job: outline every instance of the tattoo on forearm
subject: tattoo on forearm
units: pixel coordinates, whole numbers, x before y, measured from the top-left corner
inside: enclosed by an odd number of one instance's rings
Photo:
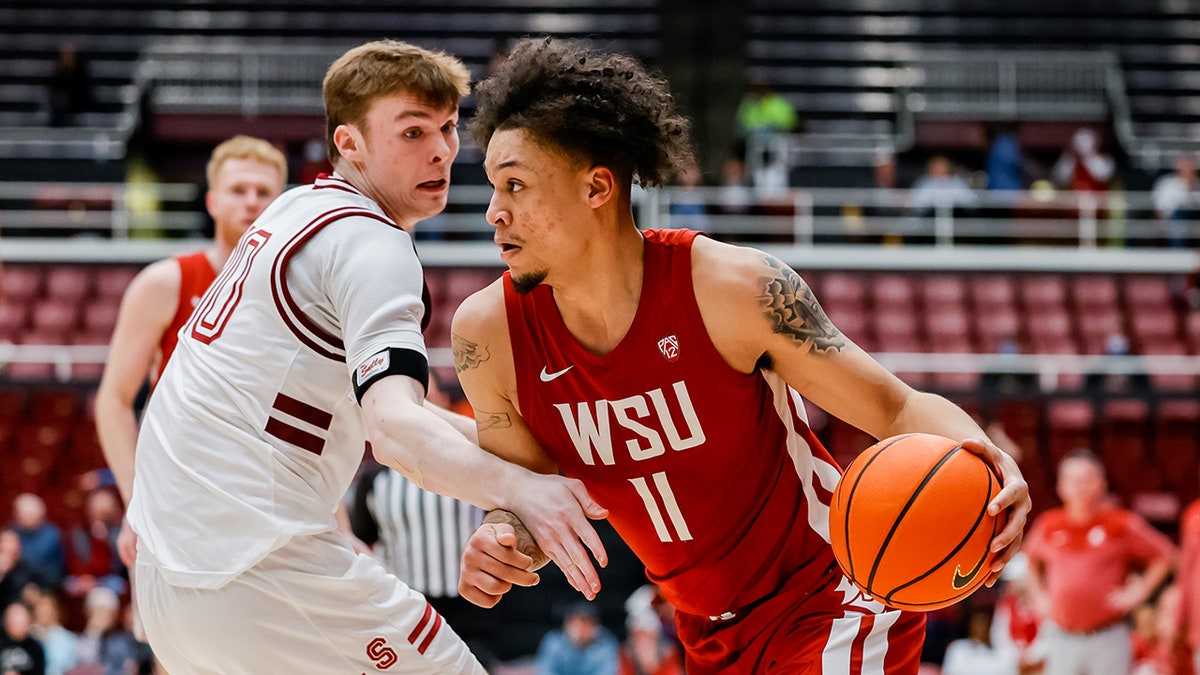
[[[773,332],[790,337],[802,345],[808,345],[820,352],[841,351],[849,343],[831,322],[816,299],[810,288],[795,271],[773,256],[765,256],[765,261],[774,273],[760,279],[764,287],[760,302],[766,318],[771,322]]]
[[[490,412],[477,410],[475,414],[475,419],[478,431],[480,432],[492,429],[500,429],[509,428],[513,425],[509,413],[499,412]]]
[[[517,537],[517,549],[534,560],[528,571],[535,571],[550,562],[550,558],[539,548],[531,533],[516,515],[508,511],[500,509],[496,509],[486,513],[482,523],[507,524],[512,525]]]
[[[483,362],[490,358],[490,353],[487,349],[452,332],[452,354],[457,372],[462,372],[477,367]]]

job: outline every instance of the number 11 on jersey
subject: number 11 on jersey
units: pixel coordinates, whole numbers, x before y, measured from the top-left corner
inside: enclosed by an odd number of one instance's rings
[[[645,477],[638,477],[629,479],[643,501],[660,541],[665,542],[692,540],[692,536],[664,472],[656,472],[650,476],[653,484],[649,483]],[[675,532],[677,540],[672,534],[664,518],[664,512]]]

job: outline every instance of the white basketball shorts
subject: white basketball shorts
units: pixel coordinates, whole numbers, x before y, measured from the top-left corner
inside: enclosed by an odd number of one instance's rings
[[[171,675],[258,675],[276,673],[327,675],[371,673],[480,674],[486,672],[464,644],[421,595],[387,572],[376,559],[350,551],[340,533],[333,531],[313,536],[299,536],[218,590],[173,586],[164,581],[144,550],[139,552],[134,589],[152,651]]]

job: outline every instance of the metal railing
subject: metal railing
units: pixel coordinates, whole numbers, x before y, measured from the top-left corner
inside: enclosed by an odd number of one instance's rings
[[[933,353],[878,352],[873,356],[891,372],[936,374],[943,373],[965,373],[985,375],[1030,375],[1036,377],[1041,392],[1050,393],[1061,389],[1060,375],[1200,375],[1200,356],[1148,355],[1109,356],[1103,355]],[[103,364],[107,357],[108,345],[24,345],[0,342],[0,374],[5,364],[53,364],[54,380],[65,382],[73,379],[73,366]],[[430,348],[430,366],[443,369],[454,368],[451,348]]]
[[[790,264],[809,267],[944,269],[1001,269],[1189,272],[1195,268],[1200,240],[1200,221],[1167,221],[1156,218],[1150,193],[1138,192],[973,191],[952,196],[901,190],[784,187],[766,190],[736,186],[687,189],[678,187],[636,192],[635,203],[639,225],[645,228],[683,227],[704,230],[717,239],[766,247]],[[190,184],[25,183],[0,184],[0,259],[19,262],[86,261],[148,262],[180,250],[205,245],[198,238],[206,219],[197,207],[200,187]],[[501,265],[484,215],[492,192],[487,186],[454,185],[446,211],[417,225],[417,237],[426,265]]]

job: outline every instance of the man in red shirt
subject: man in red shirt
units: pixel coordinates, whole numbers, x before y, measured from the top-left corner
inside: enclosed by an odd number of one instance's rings
[[[1182,552],[1177,577],[1181,594],[1179,606],[1181,627],[1186,641],[1191,650],[1195,664],[1193,672],[1200,673],[1200,500],[1195,500],[1185,511],[1181,520],[1180,535]]]
[[[1047,675],[1128,675],[1132,659],[1130,629],[1125,620],[1130,610],[1149,599],[1172,569],[1175,551],[1172,542],[1138,515],[1114,505],[1108,496],[1104,465],[1090,450],[1076,450],[1064,457],[1058,467],[1057,490],[1063,506],[1043,513],[1033,524],[1025,545],[1037,605],[1046,615]]]
[[[1001,555],[987,572],[991,582],[1017,549],[1030,502],[1018,468],[963,411],[941,397],[913,391],[838,332],[799,275],[780,260],[757,250],[726,245],[685,230],[638,230],[631,207],[631,182],[658,186],[691,160],[687,121],[675,112],[668,86],[634,60],[551,40],[523,42],[479,89],[471,133],[486,152],[485,169],[495,190],[487,214],[510,273],[462,303],[451,326],[456,368],[474,408],[482,447],[526,467],[580,479],[673,605],[689,673],[917,673],[925,617],[889,609],[856,591],[836,567],[828,541],[829,502],[841,471],[808,426],[802,396],[879,438],[921,430],[963,440],[965,450],[987,456],[1001,471],[1005,487],[989,507],[994,514],[1008,508],[1009,523],[992,544]],[[583,546],[539,549],[512,515],[494,511],[467,544],[460,590],[465,597],[490,607],[514,584],[534,585],[533,561],[554,560],[589,599],[600,589]]]

